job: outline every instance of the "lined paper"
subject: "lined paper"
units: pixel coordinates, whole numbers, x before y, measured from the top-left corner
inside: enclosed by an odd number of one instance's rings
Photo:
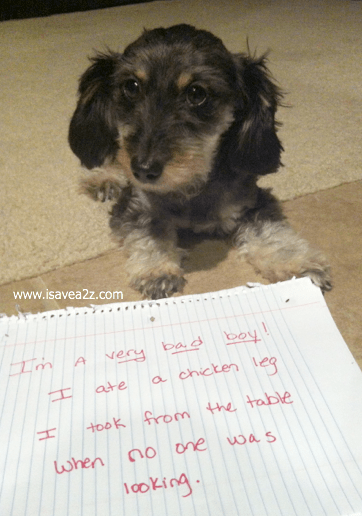
[[[150,302],[124,303],[89,308],[71,309],[0,320],[0,514],[8,516],[133,516],[137,515],[186,516],[357,516],[362,514],[362,374],[336,327],[320,291],[307,279],[300,279],[251,289],[239,288],[213,293]]]

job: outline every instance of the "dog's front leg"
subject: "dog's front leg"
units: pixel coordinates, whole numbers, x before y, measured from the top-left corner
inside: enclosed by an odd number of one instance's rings
[[[168,297],[177,292],[181,292],[186,282],[182,274],[181,264],[182,252],[176,245],[177,239],[176,231],[172,228],[165,228],[156,235],[152,224],[145,227],[133,229],[124,239],[124,246],[129,256],[127,263],[127,271],[130,277],[130,283],[132,287],[140,291],[144,298],[153,299],[158,299]]]
[[[87,172],[87,175],[82,178],[80,182],[80,193],[85,194],[94,200],[103,202],[108,201],[117,201],[121,196],[123,191],[130,185],[123,173],[114,166],[107,168],[107,167],[95,169],[91,172]]]
[[[275,282],[287,280],[293,277],[309,277],[319,287],[324,291],[331,290],[332,286],[329,265],[321,252],[311,248],[309,244],[293,230],[283,216],[276,201],[270,196],[271,203],[268,203],[259,209],[247,220],[241,223],[234,236],[234,241],[241,255],[266,279],[271,282]]]

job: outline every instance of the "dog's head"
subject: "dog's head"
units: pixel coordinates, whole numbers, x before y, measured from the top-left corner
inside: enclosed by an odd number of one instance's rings
[[[167,29],[162,28],[144,32],[140,38],[126,48],[123,54],[114,53],[98,54],[80,80],[78,104],[70,124],[69,139],[71,148],[88,169],[98,167],[109,161],[118,161],[131,182],[142,189],[163,193],[177,190],[207,180],[215,164],[217,156],[224,156],[224,169],[259,175],[273,172],[279,167],[281,146],[276,134],[274,118],[280,93],[268,76],[264,58],[255,59],[247,55],[230,53],[219,39],[210,33],[185,25],[178,25]]]

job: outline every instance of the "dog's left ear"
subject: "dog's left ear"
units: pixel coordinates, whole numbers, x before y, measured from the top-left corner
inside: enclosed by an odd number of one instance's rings
[[[280,89],[271,81],[265,62],[267,57],[263,56],[256,59],[246,55],[239,54],[233,56],[237,71],[237,77],[240,100],[236,108],[234,128],[236,132],[237,146],[235,157],[238,161],[238,166],[257,175],[265,175],[276,171],[280,165],[280,158],[283,148],[277,136],[275,115],[281,95]]]
[[[79,158],[82,164],[90,169],[100,166],[104,163],[105,159],[114,157],[118,148],[117,140],[118,134],[112,97],[113,89],[113,76],[118,60],[118,54],[110,52],[106,54],[99,54],[92,60],[92,64],[81,77],[78,90],[79,98],[77,106],[70,123],[68,139],[71,149]]]

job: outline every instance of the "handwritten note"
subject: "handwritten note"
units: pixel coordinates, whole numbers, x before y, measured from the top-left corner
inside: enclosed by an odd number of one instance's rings
[[[120,516],[150,515],[165,516],[294,516],[334,516],[362,515],[362,374],[333,322],[321,293],[307,278],[254,289],[237,288],[227,291],[151,302],[125,303],[90,308],[72,309],[16,318],[2,318],[0,325],[0,514],[8,516]]]

